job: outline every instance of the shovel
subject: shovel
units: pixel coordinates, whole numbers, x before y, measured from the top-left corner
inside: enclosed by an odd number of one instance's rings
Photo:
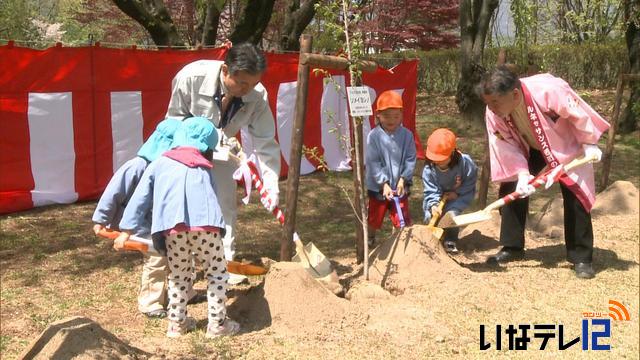
[[[333,282],[338,275],[334,276],[331,264],[325,255],[311,242],[306,245],[303,244],[298,234],[294,230],[293,239],[296,250],[296,254],[292,257],[292,261],[300,263],[313,277],[326,282]],[[240,168],[237,171],[237,177],[234,173],[234,178],[244,178],[245,187],[249,181],[259,193],[261,197],[265,197],[269,194],[264,187],[257,168],[253,160],[253,154],[247,161],[233,154],[229,154],[224,157],[230,159],[239,164]],[[271,212],[277,218],[281,225],[284,225],[285,218],[283,212],[276,206]],[[250,188],[246,186],[247,197],[245,202],[248,202],[248,195]]]
[[[467,214],[455,216],[447,216],[443,217],[439,225],[441,228],[458,227],[489,220],[492,218],[492,212],[509,203],[519,198],[521,194],[517,192],[513,192],[492,203],[483,209],[482,210]],[[560,173],[556,173],[554,180],[555,181],[559,175],[567,171],[587,163],[594,161],[596,157],[583,157],[581,158],[575,159],[566,165],[563,166]],[[529,184],[536,188],[545,185],[547,181],[547,177],[557,170],[557,168],[550,169],[540,174],[530,181]]]
[[[441,227],[437,227],[435,226],[438,221],[438,220],[442,213],[446,200],[444,198],[439,201],[437,208],[439,211],[439,215],[433,215],[432,213],[432,217],[429,222],[427,226],[431,231],[432,236],[436,241],[440,240],[442,236],[444,231]]]
[[[123,250],[128,250],[137,251],[150,254],[156,256],[162,256],[154,246],[152,241],[132,234],[129,238],[130,240],[124,242]],[[231,273],[243,275],[264,275],[267,271],[264,267],[227,260],[227,270]],[[118,231],[107,229],[103,229],[97,234],[100,236],[109,239],[114,240],[119,236],[120,232]]]

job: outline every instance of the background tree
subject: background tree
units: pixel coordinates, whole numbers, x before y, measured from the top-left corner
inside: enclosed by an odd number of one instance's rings
[[[556,25],[561,31],[562,38],[564,42],[583,42],[588,41],[599,42],[605,40],[620,24],[620,19],[623,11],[622,0],[561,0],[552,5],[557,5]]]
[[[168,9],[162,0],[113,0],[117,7],[145,28],[153,40],[154,43],[159,46],[173,46],[178,47],[185,46],[185,42],[180,35]]]
[[[640,74],[640,4],[632,0],[626,0],[624,5],[625,11],[625,22],[627,26],[625,36],[628,52],[630,65],[629,69],[629,73],[636,74]],[[629,133],[638,129],[638,118],[640,118],[640,82],[633,82],[631,85],[631,93],[626,107],[621,117],[619,124],[619,131],[622,133]]]
[[[459,19],[461,39],[460,54],[460,77],[456,97],[456,103],[464,119],[480,124],[484,118],[484,106],[483,102],[476,93],[475,89],[481,78],[484,70],[482,64],[484,49],[491,19],[498,5],[498,0],[461,0],[460,5],[460,12]]]
[[[416,49],[427,50],[453,47],[457,45],[459,40],[456,28],[459,8],[458,1],[452,0],[374,0],[365,3],[358,12],[362,20],[358,23],[357,30],[363,33],[366,49],[379,53],[383,51],[395,51],[407,49]]]
[[[282,30],[279,35],[279,46],[281,50],[294,51],[299,51],[299,37],[304,31],[314,18],[316,10],[316,5],[321,1],[317,0],[307,0],[302,2],[299,0],[289,0],[285,6],[285,12]]]

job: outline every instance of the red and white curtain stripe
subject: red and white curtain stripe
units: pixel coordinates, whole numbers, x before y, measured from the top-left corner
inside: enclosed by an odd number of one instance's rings
[[[0,47],[0,159],[0,213],[8,213],[54,203],[69,203],[98,197],[113,173],[121,164],[134,156],[140,146],[164,117],[169,99],[172,78],[185,64],[200,59],[224,59],[226,48],[190,51],[118,49],[95,47],[72,48],[56,47],[44,50],[36,50],[8,45]],[[350,170],[350,158],[347,151],[349,132],[348,111],[344,87],[348,85],[348,73],[332,72],[334,80],[329,82],[319,75],[310,75],[304,143],[307,148],[317,148],[331,170]],[[296,89],[297,55],[268,53],[268,69],[263,79],[274,116],[283,159],[282,175],[286,175],[290,148]],[[414,132],[420,154],[421,145],[415,129],[415,101],[417,89],[417,61],[405,61],[390,70],[380,68],[374,73],[364,75],[364,84],[368,86],[373,100],[379,92],[392,89],[402,93],[405,106],[403,124]],[[314,158],[303,158],[302,174],[315,171],[318,164]],[[241,138],[246,151],[251,151],[250,140],[244,134]],[[372,116],[364,125],[366,133],[375,124]]]

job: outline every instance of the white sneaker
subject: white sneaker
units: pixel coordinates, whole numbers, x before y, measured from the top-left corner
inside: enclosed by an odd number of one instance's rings
[[[227,283],[230,285],[238,285],[243,283],[247,283],[249,282],[247,277],[243,275],[231,273],[229,273],[229,277]]]
[[[206,338],[214,338],[222,336],[229,336],[234,335],[238,333],[240,329],[240,324],[230,319],[226,319],[222,325],[218,326],[212,326],[210,323],[205,334]]]
[[[191,317],[187,317],[184,322],[180,323],[175,321],[169,321],[166,336],[170,338],[178,338],[183,335],[195,329],[196,327],[196,320]]]

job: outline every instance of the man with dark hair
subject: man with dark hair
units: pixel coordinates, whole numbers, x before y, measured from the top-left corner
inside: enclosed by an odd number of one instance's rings
[[[565,81],[549,74],[542,74],[519,79],[507,66],[500,66],[485,75],[480,85],[480,94],[487,105],[486,120],[489,141],[492,181],[500,182],[499,197],[515,191],[521,193],[521,198],[503,207],[501,213],[500,243],[504,246],[497,254],[489,258],[490,262],[503,263],[524,258],[525,223],[528,210],[528,197],[536,190],[528,182],[544,168],[556,168],[582,155],[593,156],[599,161],[602,155],[596,143],[602,134],[610,125],[573,91]],[[574,264],[575,275],[580,278],[591,278],[596,276],[592,267],[593,233],[590,212],[595,200],[595,188],[593,167],[589,164],[574,169],[561,176],[559,180],[564,203],[564,220],[565,240],[568,261]]]
[[[253,44],[245,43],[231,46],[224,61],[208,60],[199,60],[187,65],[177,73],[172,82],[172,93],[167,113],[168,117],[184,117],[201,116],[210,119],[218,130],[220,140],[216,151],[221,152],[238,146],[235,137],[242,128],[246,127],[259,161],[264,185],[270,196],[260,199],[271,210],[278,204],[278,181],[280,169],[280,147],[275,138],[275,126],[273,117],[268,101],[266,90],[260,81],[266,69],[266,60],[261,51]],[[226,161],[214,159],[214,166],[212,171],[216,181],[218,198],[226,225],[226,233],[223,239],[226,260],[233,260],[235,252],[235,226],[237,215],[236,192],[236,183],[232,176],[237,166],[232,160]],[[238,283],[246,278],[232,275],[229,280],[230,284]]]

